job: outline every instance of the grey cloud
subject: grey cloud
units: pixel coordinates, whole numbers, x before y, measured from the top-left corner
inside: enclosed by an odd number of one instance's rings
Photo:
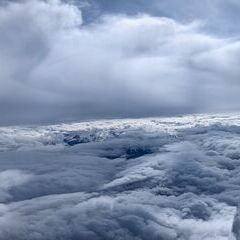
[[[240,114],[204,115],[187,115],[183,117],[102,120],[77,123],[65,123],[69,121],[97,118],[135,117],[211,111],[239,110],[239,64],[238,15],[239,3],[233,0],[229,1],[148,1],[137,0],[129,1],[68,1],[48,0],[42,1],[25,0],[21,1],[5,1],[0,3],[0,108],[1,112],[0,125],[35,123],[31,126],[0,127],[0,240],[44,240],[123,239],[146,240],[150,239],[179,240],[220,240],[239,239],[239,213],[240,179],[239,175],[240,143]],[[38,125],[43,122],[55,122],[56,125]]]
[[[239,133],[240,129],[239,115],[200,115],[170,118],[111,120],[32,127],[0,127],[1,164],[0,169],[0,191],[4,190],[6,197],[1,198],[0,211],[0,238],[5,240],[12,239],[21,240],[50,239],[173,239],[228,239],[233,228],[232,236],[237,235],[238,215],[234,218],[239,200]]]
[[[2,202],[6,201],[10,199],[11,199],[11,196],[8,191],[17,186],[24,184],[32,177],[31,174],[25,173],[24,171],[14,170],[6,170],[1,172],[0,173],[0,196],[1,194],[0,201]]]
[[[1,74],[1,87],[0,94],[2,115],[1,124],[27,123],[63,121],[78,119],[117,117],[135,117],[208,111],[231,110],[239,110],[238,101],[238,72],[235,67],[238,61],[238,40],[214,36],[203,32],[201,22],[181,23],[173,19],[146,15],[129,16],[119,15],[102,16],[98,22],[82,26],[82,13],[76,6],[56,1],[25,1],[21,3],[10,3],[1,7],[0,29],[4,34],[0,41],[0,47],[2,54],[0,60],[3,70]],[[16,41],[16,31],[19,35]]]

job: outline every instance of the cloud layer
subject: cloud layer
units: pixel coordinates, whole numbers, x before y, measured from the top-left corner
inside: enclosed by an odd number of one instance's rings
[[[56,1],[29,1],[7,3],[1,6],[0,29],[2,34],[0,40],[0,63],[2,67],[1,74],[0,106],[2,113],[1,124],[32,123],[47,121],[69,120],[76,119],[110,117],[162,115],[191,112],[229,110],[239,110],[239,74],[238,67],[239,41],[235,38],[218,37],[205,31],[201,22],[182,23],[173,19],[141,14],[133,16],[119,15],[104,15],[96,21],[90,24],[83,24],[82,14],[80,9],[73,5]]]
[[[240,197],[239,176],[240,140],[239,136],[240,128],[239,115],[201,115],[175,118],[168,118],[116,120],[34,127],[0,128],[0,161],[0,238],[4,240],[14,239],[18,240],[89,239],[117,239],[129,239],[143,240],[147,239],[190,240],[220,240],[239,239],[239,215],[236,210]]]

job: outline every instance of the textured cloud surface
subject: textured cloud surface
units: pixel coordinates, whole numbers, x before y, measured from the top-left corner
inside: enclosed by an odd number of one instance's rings
[[[239,164],[240,128],[239,115],[198,115],[175,118],[169,118],[114,120],[33,127],[0,127],[0,239],[7,240],[13,239],[17,240],[90,239],[119,239],[210,240],[239,239],[239,214],[236,209],[239,203],[240,189]]]
[[[224,110],[239,110],[239,72],[238,68],[240,44],[236,36],[230,38],[225,35],[215,34],[208,30],[208,25],[197,18],[185,22],[173,16],[166,18],[167,14],[152,14],[148,11],[130,15],[115,14],[109,10],[92,22],[85,24],[81,9],[85,9],[83,4],[76,1],[76,5],[58,1],[11,1],[0,5],[0,63],[1,67],[0,78],[0,107],[2,114],[0,124],[33,123],[38,122],[92,118],[134,116],[142,116]],[[97,4],[91,3],[88,8],[93,7]],[[151,5],[158,4],[153,1]]]
[[[120,0],[0,0],[0,202],[0,240],[203,240],[240,240],[240,115],[228,112],[240,110],[240,74],[239,67],[240,45],[239,37],[240,15],[240,3],[236,0],[148,0]],[[210,112],[222,112],[229,113],[211,115]],[[178,113],[185,117],[175,117]]]

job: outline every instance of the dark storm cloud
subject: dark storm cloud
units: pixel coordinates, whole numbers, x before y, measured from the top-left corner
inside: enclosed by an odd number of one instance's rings
[[[76,5],[58,1],[29,1],[10,2],[1,6],[0,24],[1,36],[0,41],[1,87],[0,92],[1,124],[32,123],[48,121],[59,121],[81,119],[131,116],[132,117],[197,112],[203,111],[234,110],[239,110],[239,73],[238,69],[239,41],[235,38],[214,35],[206,32],[204,22],[191,20],[187,21],[182,21],[177,18],[164,18],[154,15],[146,10],[142,14],[129,16],[113,14],[113,10],[109,11],[107,15],[100,13],[101,17],[91,23],[84,24],[84,9],[99,11],[97,6],[92,2],[75,2]],[[144,9],[148,7],[142,3],[140,8]],[[161,4],[153,1],[150,6]],[[110,3],[108,8],[115,8]]]

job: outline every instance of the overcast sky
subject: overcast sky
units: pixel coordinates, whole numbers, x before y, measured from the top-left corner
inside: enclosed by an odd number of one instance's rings
[[[108,0],[88,1],[26,0],[24,1],[3,1],[0,5],[0,95],[1,125],[41,123],[115,117],[137,117],[182,114],[186,113],[218,111],[239,111],[240,73],[239,69],[240,53],[239,28],[240,24],[240,3],[236,0],[181,0],[152,0],[112,1]]]

